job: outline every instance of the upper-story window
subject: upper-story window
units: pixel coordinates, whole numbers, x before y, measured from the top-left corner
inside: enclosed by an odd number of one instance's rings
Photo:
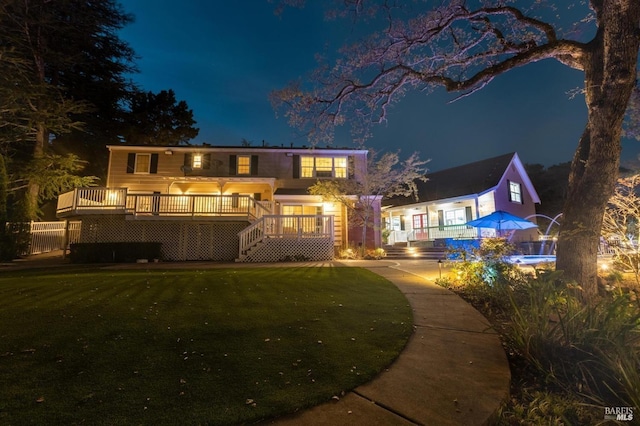
[[[185,153],[183,165],[181,169],[186,172],[190,172],[194,171],[201,172],[204,170],[209,170],[211,166],[211,153]]]
[[[192,159],[192,168],[195,169],[201,169],[203,166],[203,155],[201,154],[193,154]]]
[[[509,182],[509,199],[511,202],[518,203],[522,203],[522,196],[521,187],[520,183],[514,182]]]
[[[330,178],[347,178],[347,157],[324,157],[302,156],[300,158],[300,169],[302,178],[311,178],[315,177],[319,178],[323,177]]]
[[[150,169],[150,162],[151,164],[150,158],[151,158],[150,154],[137,154],[136,156],[135,169],[134,173],[149,173]]]
[[[258,155],[229,155],[229,175],[234,176],[234,175],[247,176],[258,176]]]
[[[129,153],[127,159],[127,173],[144,174],[153,174],[157,173],[158,163],[158,154],[142,153]]]
[[[247,175],[251,174],[251,156],[249,155],[238,155],[237,158],[237,175]]]

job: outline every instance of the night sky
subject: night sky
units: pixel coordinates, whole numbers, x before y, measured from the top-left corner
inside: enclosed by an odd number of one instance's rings
[[[271,146],[308,145],[308,141],[296,135],[283,117],[277,117],[268,99],[269,93],[293,80],[306,78],[316,64],[315,55],[333,52],[353,35],[348,21],[325,21],[317,0],[303,9],[287,9],[282,16],[274,16],[274,4],[264,0],[224,1],[194,0],[120,0],[125,10],[135,16],[135,21],[119,34],[138,54],[139,73],[131,77],[146,91],[174,89],[178,100],[185,100],[193,111],[200,133],[194,143],[209,143],[215,145],[239,145],[243,138],[260,147],[263,140]],[[551,165],[571,160],[586,121],[586,109],[582,94],[571,98],[570,92],[583,87],[583,74],[550,60],[517,69],[497,78],[480,92],[453,103],[447,103],[456,96],[443,90],[427,95],[415,91],[395,105],[386,124],[377,127],[366,146],[380,151],[401,149],[404,156],[418,150],[422,159],[430,159],[429,170],[434,171],[514,151],[518,152],[523,162]],[[623,159],[627,164],[638,157],[640,142],[625,139],[623,143]],[[337,134],[334,146],[353,146],[348,131]]]

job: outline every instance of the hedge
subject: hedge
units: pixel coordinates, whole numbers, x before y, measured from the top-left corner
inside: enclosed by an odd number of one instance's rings
[[[70,259],[72,263],[118,263],[135,262],[140,259],[145,259],[150,262],[156,259],[160,259],[161,249],[161,242],[110,242],[108,243],[75,243],[70,245]]]

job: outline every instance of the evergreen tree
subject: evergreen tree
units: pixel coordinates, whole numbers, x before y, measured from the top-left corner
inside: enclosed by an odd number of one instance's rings
[[[175,145],[186,144],[198,135],[199,129],[194,127],[193,111],[189,109],[185,101],[177,101],[173,90],[162,91],[157,94],[150,92],[134,91],[129,98],[129,109],[124,136],[125,143],[133,145]]]
[[[2,93],[15,102],[7,118],[11,125],[5,125],[4,141],[8,140],[8,151],[19,160],[12,163],[24,170],[27,163],[41,164],[50,152],[53,140],[62,139],[63,135],[83,130],[84,139],[96,143],[105,143],[95,135],[107,133],[100,128],[115,117],[120,109],[119,102],[128,88],[123,74],[132,70],[133,50],[117,37],[117,31],[132,20],[114,0],[89,1],[85,0],[5,0],[0,7],[0,36],[1,44],[0,71],[7,72],[2,83]],[[30,178],[23,192],[24,215],[31,220],[37,216],[37,202],[41,195],[41,186],[37,179]],[[92,135],[89,139],[84,131]],[[9,139],[17,135],[16,140]]]

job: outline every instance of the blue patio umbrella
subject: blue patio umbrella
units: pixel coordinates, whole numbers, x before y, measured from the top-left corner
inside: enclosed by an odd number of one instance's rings
[[[490,214],[468,222],[465,224],[467,225],[480,228],[486,228],[495,229],[499,232],[505,230],[520,230],[534,228],[538,226],[535,223],[507,212],[499,210]]]

